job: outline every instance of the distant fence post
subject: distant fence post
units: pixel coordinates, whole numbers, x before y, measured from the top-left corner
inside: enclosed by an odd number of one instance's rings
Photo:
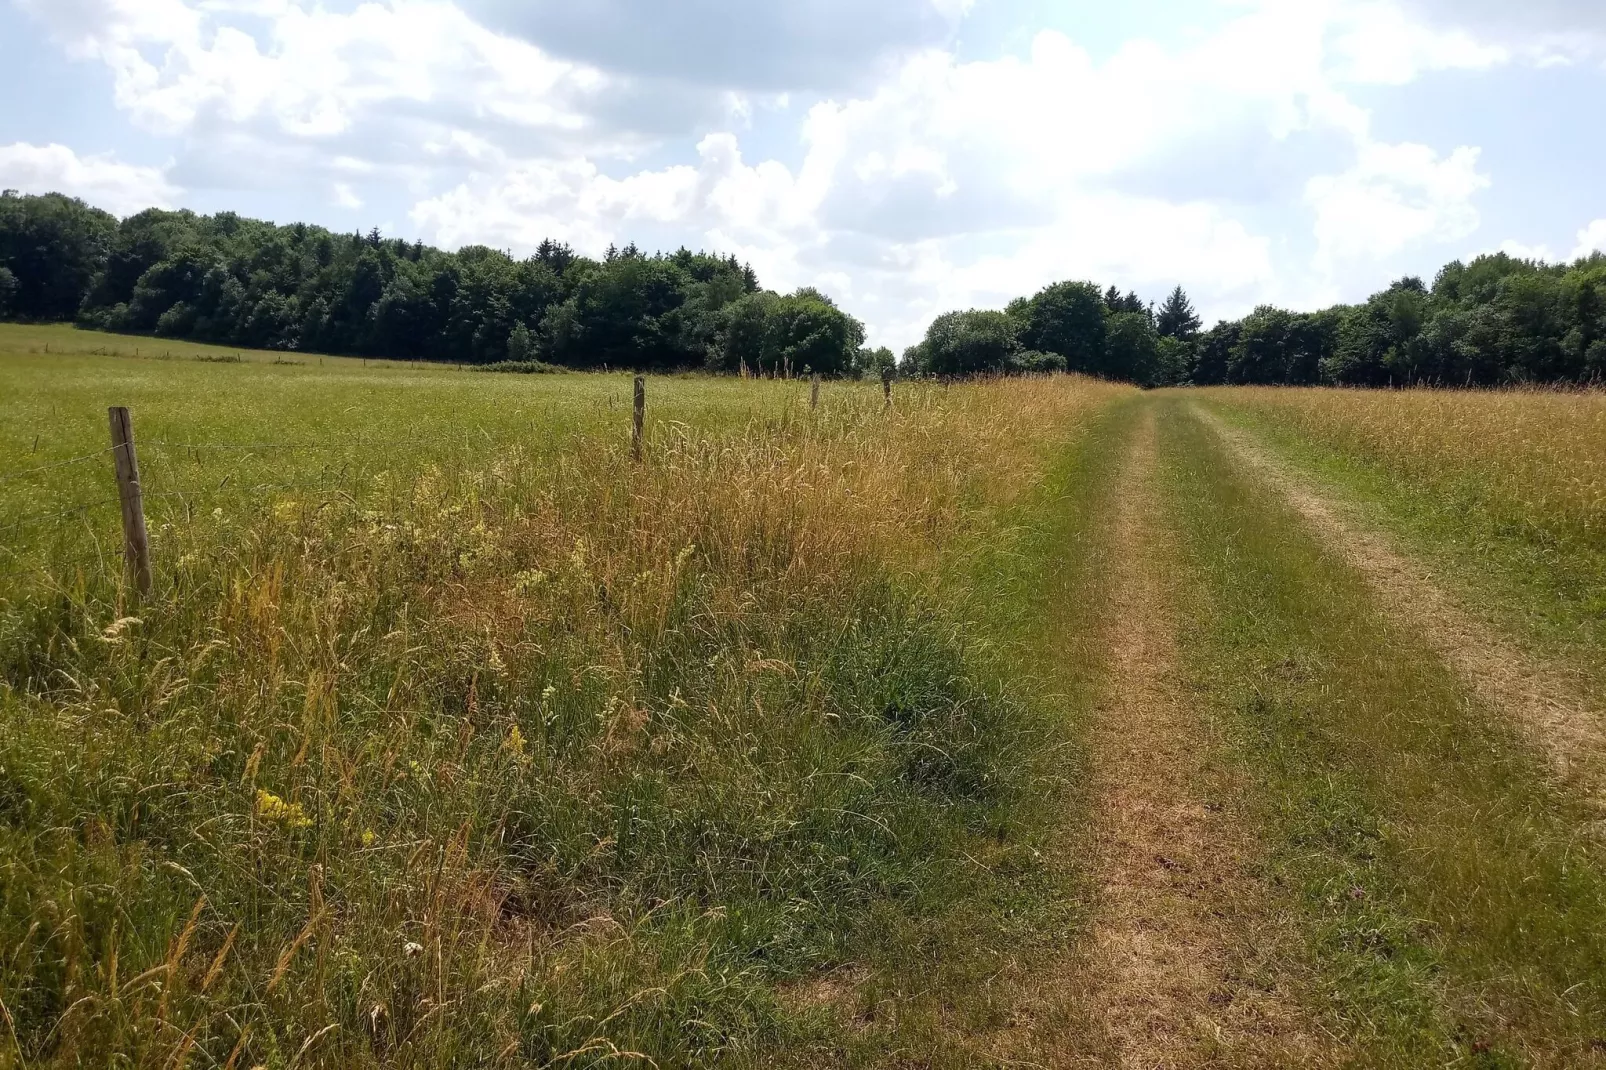
[[[883,368],[881,375],[886,406],[890,407],[892,402],[892,386],[893,374],[891,368]]]
[[[632,432],[632,459],[639,464],[643,458],[643,439],[645,415],[646,395],[645,376],[637,375],[634,382],[634,406]]]
[[[811,376],[811,410],[817,410],[819,405],[821,379],[819,373],[813,373]]]
[[[125,540],[125,563],[130,578],[141,596],[149,596],[152,585],[147,527],[143,511],[142,493],[130,410],[125,407],[111,407],[108,412]]]

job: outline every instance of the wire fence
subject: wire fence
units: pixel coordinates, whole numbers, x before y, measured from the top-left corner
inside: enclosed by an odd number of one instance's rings
[[[120,498],[112,498],[102,501],[86,503],[60,511],[26,517],[0,526],[0,533],[7,534],[33,526],[54,522],[74,516],[82,515],[101,507],[119,504]]]
[[[345,435],[320,441],[208,440],[157,438],[135,442],[130,414],[124,409],[113,409],[113,446],[0,474],[0,508],[6,507],[5,497],[60,490],[52,480],[66,470],[100,464],[108,489],[115,487],[119,493],[26,514],[0,514],[0,554],[16,563],[26,558],[16,539],[55,524],[64,536],[74,529],[93,537],[103,534],[91,524],[71,529],[65,522],[120,506],[124,540],[120,553],[100,548],[86,559],[49,558],[52,567],[69,567],[135,555],[144,539],[146,504],[181,502],[186,516],[193,519],[195,505],[288,493],[316,492],[355,505],[361,500],[361,481],[378,465],[383,473],[396,458],[439,459],[446,453],[482,452],[507,442],[486,427],[464,428],[451,434],[391,436]],[[303,453],[329,457],[315,478],[305,478],[307,464],[293,471],[293,478],[267,478],[252,456]],[[638,465],[643,461],[645,382],[638,377],[633,406],[623,414],[630,422],[630,459]],[[496,471],[479,471],[476,480],[505,483],[514,478]],[[219,456],[236,458],[217,479]],[[818,382],[812,384],[810,409],[819,408]],[[204,484],[190,482],[202,471],[211,472]],[[125,421],[125,438],[118,440],[117,419]],[[670,420],[664,427],[685,430],[685,424]],[[285,462],[269,459],[261,463],[283,467]],[[157,513],[164,523],[173,517]]]
[[[112,453],[115,447],[109,447],[90,454],[58,461],[13,473],[0,475],[0,486],[40,474],[101,459]]]
[[[147,516],[160,523],[195,519],[202,508],[248,501],[255,507],[269,504],[264,499],[283,494],[316,494],[326,501],[358,505],[366,488],[382,493],[382,488],[360,486],[376,467],[386,472],[399,456],[427,463],[469,451],[479,454],[506,441],[483,427],[445,435],[342,436],[323,441],[209,440],[162,438],[131,442],[130,450],[140,478],[132,491],[142,529]],[[59,474],[71,469],[99,464],[104,466],[93,478],[119,493],[25,514],[0,513],[0,561],[11,566],[40,567],[47,572],[71,571],[89,565],[122,566],[137,552],[124,516],[124,540],[97,546],[93,553],[63,556],[75,539],[107,540],[113,535],[128,486],[118,453],[121,445],[0,474],[0,491],[9,492],[14,501],[36,492],[60,492]],[[314,464],[277,460],[283,454],[308,454],[320,459]],[[289,468],[289,478],[275,478],[263,468]],[[93,515],[105,509],[104,523]],[[93,521],[82,526],[72,522],[80,519]]]
[[[180,517],[192,517],[200,506],[313,492],[333,501],[357,502],[362,468],[355,460],[341,463],[342,454],[362,454],[384,462],[423,451],[445,453],[486,444],[478,435],[455,436],[390,438],[353,436],[326,441],[254,441],[155,439],[136,443],[131,451],[141,476],[134,494],[144,522],[144,510],[155,507],[152,519],[166,522],[174,517],[164,506],[176,505]],[[98,540],[112,533],[129,488],[117,454],[121,446],[113,446],[0,474],[0,490],[9,494],[15,507],[0,514],[0,560],[13,565],[45,565],[51,570],[72,570],[88,565],[122,565],[130,545],[98,546],[93,553],[64,557],[45,549],[70,550],[72,541],[86,536]],[[91,477],[115,492],[102,497],[84,496],[72,504],[19,513],[17,506],[31,497],[45,497],[79,485],[77,477],[64,486],[59,479],[68,469],[104,466]],[[293,466],[288,478],[275,478],[252,461],[250,454],[276,454],[305,453],[328,458],[317,462],[315,474],[306,471],[314,465]],[[94,515],[105,510],[105,524]]]

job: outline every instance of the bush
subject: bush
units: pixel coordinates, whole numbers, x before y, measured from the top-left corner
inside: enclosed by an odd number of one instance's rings
[[[187,337],[194,328],[196,317],[194,310],[187,303],[179,302],[161,314],[156,325],[156,332],[159,336],[170,337]]]
[[[534,362],[536,347],[534,338],[526,325],[520,321],[513,329],[508,340],[508,363],[523,364]]]
[[[1027,350],[1014,355],[1009,364],[1009,371],[1025,374],[1044,374],[1063,373],[1068,370],[1068,361],[1064,355]]]
[[[490,372],[520,374],[557,374],[566,370],[560,367],[536,360],[511,360],[478,366],[475,370]]]
[[[1013,360],[1020,352],[1014,321],[1005,313],[986,310],[946,313],[934,322],[920,348],[921,373],[943,377],[959,377],[1000,373],[1010,370]]]

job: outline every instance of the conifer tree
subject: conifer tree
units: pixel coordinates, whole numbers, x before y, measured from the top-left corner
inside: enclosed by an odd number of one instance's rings
[[[1178,286],[1166,300],[1159,310],[1156,325],[1156,329],[1161,336],[1183,340],[1188,340],[1197,335],[1202,326],[1202,321],[1195,310],[1182,287]]]

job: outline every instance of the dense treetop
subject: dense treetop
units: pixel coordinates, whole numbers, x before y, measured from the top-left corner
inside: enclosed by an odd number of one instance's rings
[[[23,196],[0,194],[0,319],[77,320],[86,326],[253,347],[484,363],[537,360],[565,366],[876,375],[895,364],[890,351],[864,349],[864,327],[812,288],[785,295],[762,290],[752,269],[734,259],[687,251],[647,256],[633,245],[594,261],[550,241],[524,261],[482,246],[451,253],[370,234],[345,236],[303,224],[279,226],[226,213],[211,216],[153,210],[122,220],[61,195]],[[1207,330],[1180,286],[1159,306],[1090,282],[1059,282],[1000,311],[957,311],[940,316],[901,362],[902,373],[943,377],[1073,371],[1148,385],[1194,383],[1478,385],[1597,382],[1606,372],[1606,254],[1556,266],[1498,254],[1444,267],[1432,285],[1406,277],[1362,304],[1302,314],[1269,306]]]
[[[938,318],[924,341],[905,354],[908,367],[943,376],[1054,369],[1065,369],[1144,384],[1429,385],[1455,386],[1518,383],[1594,383],[1606,376],[1606,255],[1597,254],[1570,265],[1551,265],[1498,254],[1445,266],[1431,287],[1416,278],[1405,278],[1363,304],[1301,314],[1265,305],[1240,321],[1221,323],[1207,331],[1180,286],[1157,308],[1146,306],[1135,296],[1089,283],[1059,283],[1012,303],[1006,312],[953,312]]]
[[[766,373],[860,374],[879,355],[863,350],[864,327],[814,289],[783,296],[761,290],[753,270],[733,259],[686,251],[648,257],[632,246],[592,261],[555,242],[544,242],[533,257],[521,261],[486,247],[469,247],[453,253],[370,234],[345,236],[303,224],[279,226],[226,213],[210,216],[151,209],[122,221],[68,197],[0,195],[0,316],[34,320],[76,319],[84,326],[249,347],[481,363],[537,359],[573,368],[709,369]]]

